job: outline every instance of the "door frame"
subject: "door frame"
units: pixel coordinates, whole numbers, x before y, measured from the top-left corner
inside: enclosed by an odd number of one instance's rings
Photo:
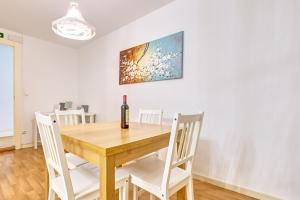
[[[21,147],[21,139],[23,130],[22,129],[22,124],[23,98],[22,77],[21,62],[22,54],[21,44],[16,42],[12,41],[2,38],[0,38],[0,44],[9,46],[13,48],[14,50],[14,73],[13,77],[14,83],[13,82],[14,94],[14,107],[13,105],[14,113],[14,128],[13,132],[14,136],[13,135],[14,139],[15,149],[20,149]]]

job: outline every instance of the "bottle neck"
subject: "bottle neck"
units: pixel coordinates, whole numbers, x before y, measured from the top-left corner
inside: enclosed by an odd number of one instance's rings
[[[123,104],[127,104],[127,96],[125,95],[123,95]]]

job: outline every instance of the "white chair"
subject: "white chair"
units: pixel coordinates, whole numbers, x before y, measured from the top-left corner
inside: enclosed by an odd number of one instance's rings
[[[56,120],[54,116],[47,116],[39,113],[35,113],[38,126],[40,133],[47,168],[49,175],[49,200],[55,200],[55,192],[61,200],[82,200],[95,199],[99,198],[99,177],[98,168],[91,164],[86,164],[73,169],[68,170],[67,162],[58,128]],[[121,168],[116,170],[116,189],[120,189],[120,199],[124,200],[128,200],[128,180],[129,176],[127,172]]]
[[[139,123],[155,124],[160,125],[162,124],[162,120],[163,112],[161,109],[154,110],[146,109],[139,109]],[[148,154],[137,159],[137,160],[146,158],[152,156],[159,157],[159,152],[155,152]],[[143,190],[139,190],[137,195],[139,196],[142,191]],[[134,162],[129,162],[128,164],[135,162],[133,161]],[[138,188],[137,189],[138,191]]]
[[[81,124],[85,124],[86,123],[85,118],[85,113],[83,108],[79,110],[63,110],[63,111],[56,109],[55,112],[57,120],[58,123],[60,127],[67,126],[78,125],[80,122],[79,118],[80,120],[81,118]]]
[[[125,169],[129,171],[131,178],[131,182],[134,186],[134,200],[137,200],[137,186],[151,193],[151,199],[153,199],[153,195],[162,200],[167,200],[170,196],[186,186],[187,188],[187,194],[188,200],[194,200],[192,174],[192,166],[197,144],[199,139],[204,113],[194,115],[186,115],[176,114],[173,123],[172,128],[166,161],[165,162],[155,157],[148,157],[126,166]],[[184,169],[179,168],[179,166],[184,165],[187,167]]]
[[[65,110],[61,111],[56,109],[55,111],[56,119],[58,123],[60,128],[64,126],[68,126],[77,125],[79,124],[79,120],[81,117],[81,123],[84,124],[85,124],[85,114],[84,109],[76,110]],[[68,168],[71,169],[75,168],[79,166],[87,163],[87,161],[71,153],[66,153]]]
[[[160,125],[162,124],[162,120],[163,112],[161,109],[154,110],[146,109],[139,109],[139,123],[143,123],[152,124]],[[155,156],[159,157],[159,152],[153,152],[138,159],[142,159],[149,156]]]
[[[139,112],[139,123],[145,123],[154,124],[158,124],[158,125],[162,124],[162,119],[163,111],[161,110],[154,110],[144,109],[140,109]]]
[[[77,125],[79,124],[79,120],[81,117],[81,123],[84,124],[85,124],[85,114],[83,108],[79,110],[55,110],[56,119],[58,123],[60,128],[64,126],[72,126]],[[87,163],[87,161],[71,153],[66,153],[68,167],[69,169],[73,169]]]

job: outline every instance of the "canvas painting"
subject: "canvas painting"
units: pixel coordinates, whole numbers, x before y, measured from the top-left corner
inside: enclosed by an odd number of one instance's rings
[[[131,48],[120,52],[120,58],[119,81],[119,85],[125,84],[140,83],[145,82],[166,80],[183,78],[183,32],[179,32],[141,45],[139,45]]]

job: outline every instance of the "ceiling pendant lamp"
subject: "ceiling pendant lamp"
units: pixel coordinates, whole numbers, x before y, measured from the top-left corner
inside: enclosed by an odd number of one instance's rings
[[[83,17],[79,9],[79,5],[75,2],[71,2],[67,14],[63,17],[56,20],[52,22],[52,30],[58,35],[62,37],[63,37],[76,40],[88,40],[94,37],[96,33],[95,31],[95,27],[94,27],[88,23],[86,21]]]

